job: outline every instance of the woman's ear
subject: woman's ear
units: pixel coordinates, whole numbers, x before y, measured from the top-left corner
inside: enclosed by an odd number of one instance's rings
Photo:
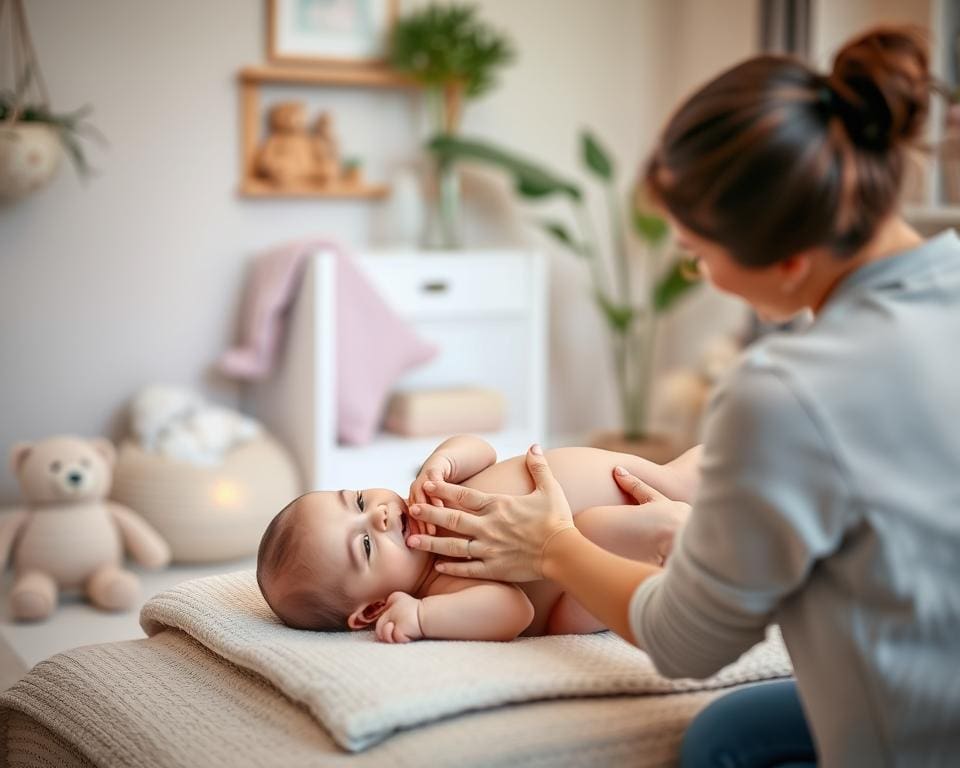
[[[775,264],[781,280],[781,289],[784,294],[793,294],[807,278],[812,268],[812,255],[810,251],[795,254]]]
[[[367,628],[371,624],[375,623],[386,607],[386,601],[378,601],[360,606],[347,619],[347,626],[352,630],[359,630]]]

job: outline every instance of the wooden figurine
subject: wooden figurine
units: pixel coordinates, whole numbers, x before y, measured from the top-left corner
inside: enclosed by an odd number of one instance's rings
[[[333,123],[331,115],[327,112],[322,112],[316,119],[311,138],[314,179],[318,187],[336,186],[340,179],[340,162],[337,142],[333,132]]]
[[[283,102],[273,106],[269,113],[269,126],[270,132],[257,155],[255,166],[257,175],[279,187],[285,187],[311,184],[314,177],[314,166],[311,138],[306,129],[306,116],[304,104],[300,102]]]

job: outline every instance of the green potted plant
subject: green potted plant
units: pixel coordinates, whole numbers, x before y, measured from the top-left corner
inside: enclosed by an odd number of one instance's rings
[[[435,133],[450,136],[458,133],[466,100],[477,98],[490,90],[496,84],[496,72],[514,59],[514,52],[508,39],[479,19],[473,6],[438,4],[434,3],[403,16],[396,23],[391,37],[390,62],[395,69],[410,76],[425,87]],[[436,237],[428,237],[428,245],[444,248],[460,247],[459,220],[459,184],[454,167],[442,158],[438,158],[437,171],[439,233]]]
[[[586,263],[590,273],[592,294],[609,330],[623,420],[622,434],[600,434],[594,444],[642,454],[656,460],[668,459],[673,446],[649,432],[649,409],[652,381],[652,358],[658,318],[696,283],[685,261],[669,251],[667,223],[643,203],[643,196],[634,191],[625,199],[618,190],[615,163],[596,137],[586,130],[580,138],[582,161],[590,175],[603,186],[610,223],[610,243],[601,243],[584,201],[581,185],[514,153],[487,142],[445,135],[436,136],[428,146],[441,163],[452,164],[462,161],[474,161],[498,167],[511,175],[516,193],[530,202],[560,197],[570,204],[571,219],[540,218],[537,225],[563,248]],[[632,274],[638,264],[644,270],[642,275]],[[629,227],[623,212],[629,211]]]

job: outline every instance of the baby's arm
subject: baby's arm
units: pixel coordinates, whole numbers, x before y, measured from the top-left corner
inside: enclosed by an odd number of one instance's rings
[[[424,462],[410,488],[408,499],[410,503],[429,503],[443,504],[436,499],[428,499],[423,490],[423,484],[429,480],[457,483],[467,479],[496,463],[496,451],[490,444],[478,437],[471,435],[456,435],[442,442]]]
[[[451,639],[509,641],[518,636],[533,620],[534,608],[527,596],[517,587],[504,583],[442,577],[444,583],[443,592],[418,599],[404,593],[394,593],[387,599],[387,608],[377,621],[376,632],[378,639],[385,642],[405,642],[418,639]]]
[[[445,468],[447,472],[442,479],[452,483],[458,483],[493,465],[497,459],[495,449],[483,439],[473,435],[457,435],[447,439],[437,447],[424,463],[421,472],[429,466]]]
[[[524,592],[514,585],[502,583],[457,579],[467,583],[464,587],[452,592],[431,595],[422,599],[420,611],[421,625],[425,638],[475,640],[509,641],[514,639],[526,629],[534,618],[534,607]]]

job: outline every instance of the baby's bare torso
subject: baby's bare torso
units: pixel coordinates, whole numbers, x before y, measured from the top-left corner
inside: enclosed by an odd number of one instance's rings
[[[572,447],[547,451],[546,455],[552,472],[563,489],[576,521],[577,515],[588,507],[635,504],[634,500],[623,493],[613,479],[613,471],[617,464],[630,467],[637,457],[592,448]],[[521,495],[531,493],[535,486],[525,466],[525,459],[521,456],[502,461],[483,470],[460,484],[485,492]],[[544,580],[518,584],[530,600],[535,610],[534,620],[522,634],[532,636],[544,635],[551,611],[563,593],[563,589],[551,581]],[[439,576],[422,596],[454,591],[465,582],[470,581],[448,576]]]

